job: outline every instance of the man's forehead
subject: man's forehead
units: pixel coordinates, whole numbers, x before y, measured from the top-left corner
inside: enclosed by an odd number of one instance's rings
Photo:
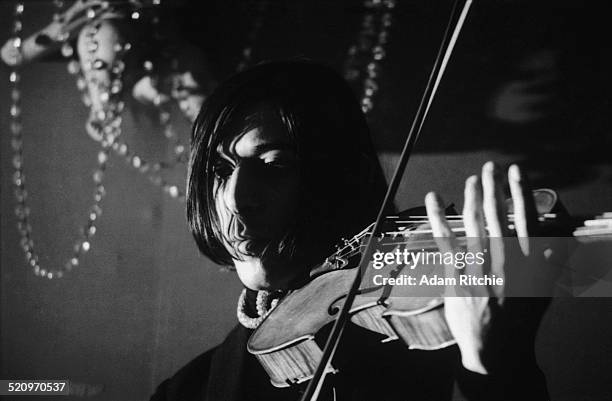
[[[293,146],[285,129],[280,123],[276,124],[267,124],[263,126],[254,127],[240,134],[233,137],[229,137],[222,141],[217,148],[217,153],[225,155],[234,155],[240,157],[245,157],[254,156],[263,152],[273,150],[293,150]]]

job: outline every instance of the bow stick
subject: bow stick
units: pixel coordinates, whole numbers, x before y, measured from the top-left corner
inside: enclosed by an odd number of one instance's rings
[[[326,374],[337,349],[345,327],[348,321],[350,308],[358,292],[361,282],[361,273],[367,266],[374,249],[375,239],[381,233],[382,223],[392,204],[410,156],[418,138],[431,105],[471,5],[472,0],[466,0],[458,18],[456,16],[459,0],[455,0],[445,32],[424,92],[394,173],[365,249],[359,264],[357,273],[338,316],[329,335],[318,366],[301,399],[303,401],[316,401],[320,393]],[[456,18],[457,20],[451,35],[451,28]]]

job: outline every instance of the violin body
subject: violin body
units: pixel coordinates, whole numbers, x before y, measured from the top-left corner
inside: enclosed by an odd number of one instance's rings
[[[277,387],[285,387],[311,380],[322,356],[322,349],[315,339],[315,335],[323,328],[334,321],[342,308],[348,290],[358,274],[358,264],[367,234],[367,229],[351,240],[344,242],[344,247],[315,269],[316,275],[309,284],[288,294],[266,318],[252,335],[247,345],[248,352],[256,356],[270,377],[272,384]],[[433,293],[430,287],[426,292],[418,286],[388,285],[372,286],[371,274],[380,274],[387,277],[395,276],[404,270],[404,265],[390,265],[381,270],[371,269],[371,263],[362,273],[361,286],[350,308],[350,319],[352,323],[381,335],[381,342],[401,341],[410,349],[433,350],[447,347],[456,343],[444,317],[444,287],[440,287],[439,293]],[[437,249],[429,231],[429,223],[404,224],[401,215],[390,218],[386,235],[403,238],[402,245],[414,250]],[[548,189],[534,190],[537,211],[542,217],[554,211],[563,212],[555,192]],[[434,264],[418,265],[416,269],[441,269],[445,268]],[[458,245],[464,247],[466,242],[463,233],[457,232]],[[462,228],[462,219],[449,222],[451,228]],[[325,373],[335,373],[336,369],[328,364]],[[508,201],[507,208],[512,212],[512,204]]]

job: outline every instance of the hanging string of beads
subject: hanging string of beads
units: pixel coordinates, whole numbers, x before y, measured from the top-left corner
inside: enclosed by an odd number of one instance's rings
[[[169,108],[169,96],[160,93],[153,100],[153,105],[157,108],[158,119],[166,138],[172,142],[173,158],[169,160],[152,163],[132,150],[129,145],[120,139],[115,138],[111,146],[113,152],[124,159],[129,166],[146,175],[149,181],[158,186],[171,197],[181,201],[185,201],[185,193],[176,185],[171,184],[163,177],[162,172],[174,169],[177,165],[185,164],[188,158],[187,151],[188,147],[181,141],[172,124],[171,112]],[[242,57],[236,68],[237,72],[246,69],[253,61],[253,46],[261,29],[264,14],[269,2],[266,0],[258,2],[255,18],[251,30],[247,36],[247,43],[241,53]],[[86,81],[80,76],[77,80],[77,87],[81,90],[83,103],[88,107],[92,107],[91,98],[88,94]],[[68,65],[68,70],[71,74],[78,75],[81,69],[77,60],[71,60]],[[143,64],[144,71],[151,72],[154,68],[153,61],[147,60]],[[69,57],[73,56],[73,49],[63,51],[64,56]],[[131,47],[131,43],[126,43],[122,49],[115,50],[128,51]],[[140,14],[131,13],[130,19],[140,19]],[[92,136],[95,140],[102,141],[102,135]],[[154,23],[159,24],[158,16],[154,16]],[[154,5],[160,6],[161,1],[156,1]],[[119,80],[116,84],[119,88],[121,84]]]
[[[21,116],[21,94],[19,84],[21,78],[18,67],[14,67],[9,74],[9,81],[11,88],[10,126],[12,137],[11,144],[13,152],[13,182],[15,190],[17,226],[20,237],[20,245],[25,255],[27,263],[32,268],[35,275],[50,279],[60,278],[68,271],[79,265],[81,256],[90,250],[92,237],[96,234],[96,222],[102,211],[100,204],[105,194],[105,190],[102,182],[108,156],[108,147],[104,147],[99,153],[97,166],[93,174],[93,179],[95,184],[94,201],[90,208],[87,223],[83,226],[80,237],[75,242],[71,258],[61,268],[45,268],[41,266],[39,255],[35,251],[31,224],[29,218],[31,212],[27,202],[28,198],[24,169],[23,146],[23,128]],[[23,2],[15,5],[13,29],[13,46],[18,54],[20,51],[22,40],[22,16],[24,9]]]
[[[395,0],[364,0],[364,6],[365,10],[362,21],[361,30],[358,36],[357,43],[348,49],[346,62],[344,67],[345,77],[349,82],[356,82],[362,77],[364,79],[360,86],[360,99],[362,111],[367,114],[371,112],[374,106],[373,99],[379,88],[377,80],[381,69],[381,65],[386,56],[385,47],[389,39],[389,32],[392,25],[392,11],[395,7]]]

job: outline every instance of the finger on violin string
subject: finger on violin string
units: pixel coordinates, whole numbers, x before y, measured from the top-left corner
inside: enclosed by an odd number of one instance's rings
[[[439,195],[434,192],[429,192],[425,198],[425,204],[429,221],[434,239],[445,239],[441,241],[442,247],[439,247],[441,251],[452,251],[454,247],[455,234],[451,229],[446,219],[444,206],[443,205],[442,200]]]
[[[429,192],[425,198],[425,203],[427,214],[431,227],[433,238],[439,251],[443,254],[449,253],[454,255],[456,238],[454,233],[451,229],[445,216],[445,211],[442,200],[436,192]],[[457,276],[461,273],[454,266],[454,265],[446,265],[440,267],[444,269],[444,277]],[[445,287],[445,296],[457,296],[456,288],[452,286]],[[443,258],[446,263],[447,258]]]
[[[484,255],[483,251],[486,244],[486,233],[484,221],[482,185],[479,176],[473,175],[467,179],[465,183],[463,217],[463,222],[465,229],[467,252],[466,254],[477,255]],[[478,259],[464,257],[465,265],[463,272],[474,277],[483,277],[488,269],[486,264],[477,262]],[[478,295],[490,295],[490,291],[486,288],[480,288],[484,293]],[[468,293],[474,293],[473,288],[467,287]]]
[[[487,227],[490,237],[502,237],[509,234],[502,184],[502,179],[499,168],[494,162],[489,161],[483,165],[482,172],[483,202],[484,213]]]
[[[529,236],[536,234],[537,222],[537,212],[535,207],[535,203],[532,192],[526,178],[522,174],[519,167],[514,164],[508,170],[508,179],[513,203],[514,225],[521,249],[525,256],[530,255],[530,245]]]
[[[482,251],[484,244],[483,240],[486,238],[486,234],[484,222],[482,185],[480,179],[477,175],[473,175],[466,180],[464,194],[463,222],[468,244],[468,250],[473,252]]]
[[[485,219],[489,234],[489,246],[490,268],[491,273],[500,277],[504,277],[505,254],[504,241],[504,236],[509,235],[506,213],[506,208],[504,200],[499,169],[493,162],[486,162],[482,169],[483,207]]]

